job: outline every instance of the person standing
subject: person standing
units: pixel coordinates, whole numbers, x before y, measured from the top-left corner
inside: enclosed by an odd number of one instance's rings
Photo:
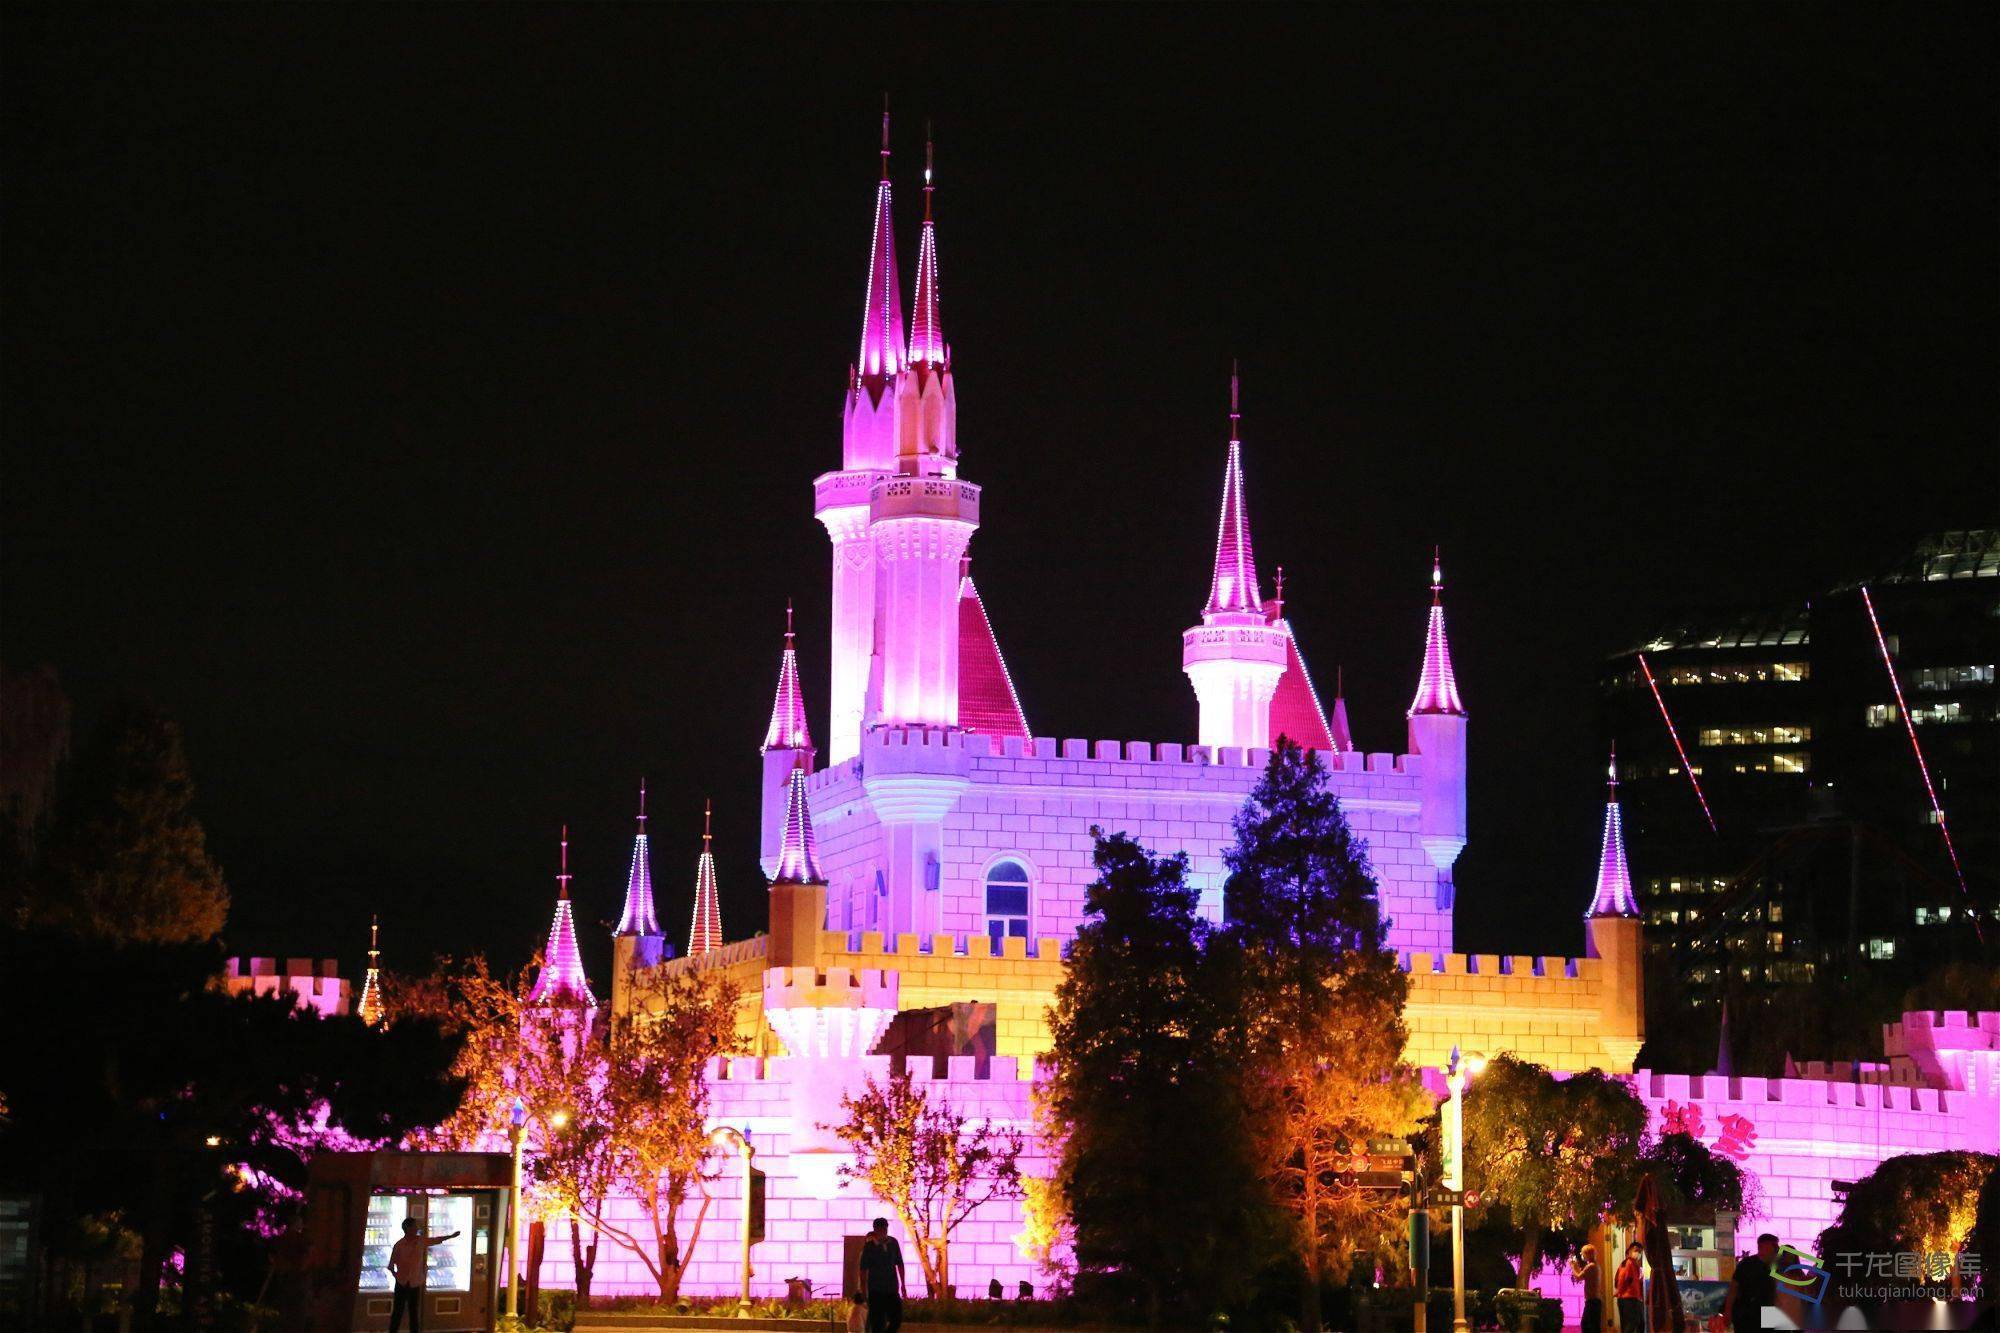
[[[1618,1314],[1618,1320],[1622,1333],[1642,1333],[1645,1328],[1645,1313],[1642,1259],[1644,1247],[1634,1240],[1627,1247],[1624,1258],[1616,1272],[1614,1279],[1614,1293]]]
[[[869,1333],[899,1333],[902,1321],[902,1305],[907,1293],[904,1263],[898,1240],[889,1234],[887,1218],[877,1217],[873,1222],[873,1230],[863,1246],[860,1257],[861,1283],[867,1299]]]
[[[1731,1329],[1738,1333],[1753,1332],[1762,1328],[1762,1309],[1775,1304],[1776,1286],[1774,1275],[1780,1240],[1773,1233],[1759,1234],[1755,1254],[1738,1260],[1725,1301],[1723,1314]]]
[[[1594,1246],[1586,1244],[1582,1249],[1580,1257],[1571,1263],[1572,1276],[1582,1285],[1584,1296],[1580,1327],[1582,1333],[1603,1333],[1603,1309],[1601,1293],[1601,1277]]]
[[[415,1219],[406,1217],[402,1224],[403,1236],[392,1248],[387,1266],[394,1283],[389,1333],[399,1333],[405,1311],[409,1313],[411,1333],[421,1333],[421,1304],[427,1281],[427,1254],[429,1248],[455,1238],[462,1233],[456,1231],[437,1237],[428,1237],[422,1234],[421,1224]]]

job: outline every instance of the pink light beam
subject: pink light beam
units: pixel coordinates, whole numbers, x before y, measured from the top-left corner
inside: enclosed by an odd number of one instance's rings
[[[1680,738],[1657,683],[1644,654],[1640,652],[1638,660],[1670,736],[1705,816],[1711,827],[1712,832],[1720,832],[1694,769]]]
[[[1916,761],[1961,892],[1969,898],[1969,890],[1941,803],[1904,698],[1899,679],[1868,588],[1863,584],[1860,589],[1869,619]],[[1975,929],[1984,940],[1975,913],[1972,917]]]

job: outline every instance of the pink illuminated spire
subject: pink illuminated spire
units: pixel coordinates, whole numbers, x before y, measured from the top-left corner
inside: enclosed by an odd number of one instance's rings
[[[529,1003],[539,1005],[565,1003],[596,1007],[585,975],[576,939],[569,889],[571,877],[567,868],[567,829],[564,825],[561,843],[561,868],[558,876],[559,896],[544,955],[543,967],[529,996]]]
[[[1233,364],[1231,381],[1230,437],[1218,531],[1218,541],[1210,596],[1204,614],[1263,612],[1243,492],[1243,479],[1241,462],[1239,377]]]
[[[1356,748],[1352,738],[1344,696],[1344,668],[1337,667],[1336,682],[1336,695],[1330,719],[1331,740],[1336,751],[1351,752]]]
[[[719,910],[719,901],[714,860],[712,853],[712,802],[705,803],[703,848],[698,861],[695,903],[687,954],[691,959],[721,948],[723,942]]]
[[[1030,738],[1028,725],[1003,656],[969,570],[969,560],[962,563],[958,618],[960,640],[959,657],[959,724],[972,733]]]
[[[661,934],[656,914],[651,880],[646,808],[646,787],[643,777],[640,786],[637,826],[623,910],[616,934],[621,935],[657,936]]]
[[[1465,712],[1455,681],[1445,629],[1441,600],[1442,578],[1440,558],[1435,551],[1432,579],[1433,604],[1430,610],[1424,658],[1418,690],[1409,711],[1410,716],[1422,714],[1441,714],[1463,716]]]
[[[936,245],[933,214],[934,168],[933,146],[927,134],[924,179],[924,212],[920,240],[919,265],[913,303],[909,363],[919,369],[947,365],[948,349],[943,336],[939,305]]]
[[[1601,854],[1594,898],[1588,913],[1589,917],[1636,917],[1640,915],[1632,887],[1622,836],[1622,818],[1617,793],[1617,769],[1614,743],[1609,768],[1609,789]]]
[[[1275,593],[1264,602],[1265,614],[1272,624],[1284,633],[1287,643],[1287,658],[1285,668],[1272,697],[1269,714],[1269,734],[1273,741],[1282,736],[1304,748],[1326,752],[1337,748],[1319,698],[1290,623],[1284,616],[1284,569],[1280,565],[1275,571]]]
[[[806,771],[802,762],[792,773],[789,784],[786,812],[779,860],[772,877],[773,884],[815,884],[823,882],[817,862],[817,848],[806,791]]]
[[[897,270],[889,164],[889,116],[886,96],[882,124],[881,169],[878,184],[858,368],[859,381],[878,399],[884,385],[901,369],[906,343]]]
[[[780,675],[771,718],[763,748],[764,752],[774,749],[807,750],[813,748],[798,679],[792,605],[787,603],[787,623]]]

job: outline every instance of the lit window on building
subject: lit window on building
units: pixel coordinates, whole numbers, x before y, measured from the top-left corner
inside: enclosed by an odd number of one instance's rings
[[[1769,931],[1766,936],[1766,949],[1772,953],[1782,953],[1784,946],[1784,934],[1779,931]]]
[[[1763,726],[1704,728],[1699,733],[1699,743],[1703,746],[1794,745],[1811,741],[1811,730],[1809,726],[1772,725]]]
[[[1912,673],[1910,679],[1911,688],[1916,691],[1943,691],[1994,685],[1996,676],[1994,664],[1985,664],[1920,669]]]
[[[997,863],[988,871],[985,882],[985,917],[987,933],[996,944],[1007,937],[1027,938],[1029,931],[1030,877],[1026,868],[1017,861],[1004,860]]]
[[[1781,903],[1774,902],[1767,905],[1766,918],[1770,923],[1776,924],[1783,922],[1783,907]]]
[[[1896,706],[1892,704],[1874,704],[1866,706],[1865,725],[1871,728],[1879,728],[1889,726],[1897,722],[1900,715]]]
[[[1883,961],[1893,959],[1896,951],[1896,940],[1876,937],[1866,941],[1863,947],[1868,958],[1872,961]]]
[[[1773,754],[1771,761],[1771,771],[1778,773],[1807,773],[1810,769],[1810,754],[1802,752],[1779,752]]]

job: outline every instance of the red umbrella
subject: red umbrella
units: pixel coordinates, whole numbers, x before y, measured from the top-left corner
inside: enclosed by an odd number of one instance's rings
[[[1664,1221],[1661,1196],[1651,1171],[1642,1174],[1634,1202],[1643,1246],[1652,1277],[1648,1300],[1648,1328],[1656,1333],[1680,1333],[1685,1320],[1673,1264],[1671,1235]]]

